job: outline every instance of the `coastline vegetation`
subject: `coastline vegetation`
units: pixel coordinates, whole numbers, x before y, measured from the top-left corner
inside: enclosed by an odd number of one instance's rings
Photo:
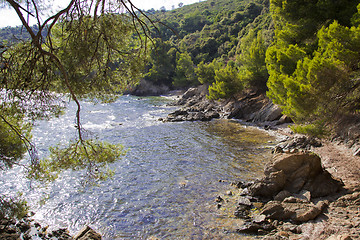
[[[92,2],[97,10],[80,5],[85,1],[73,0],[67,7],[36,26],[30,27],[23,15],[23,28],[5,28],[0,30],[0,84],[2,90],[0,104],[0,146],[1,168],[5,169],[19,163],[25,153],[29,153],[31,160],[30,175],[43,178],[65,168],[88,168],[90,173],[103,169],[95,177],[102,178],[109,173],[104,162],[95,161],[99,155],[111,162],[123,155],[122,146],[84,139],[84,130],[81,125],[79,99],[88,98],[98,101],[112,101],[116,94],[134,85],[142,78],[156,85],[164,84],[171,88],[185,88],[202,84],[210,86],[208,98],[214,100],[235,97],[245,89],[253,89],[265,94],[285,112],[296,124],[295,131],[321,137],[331,133],[343,116],[351,116],[357,119],[360,109],[360,0],[341,0],[337,1],[319,0],[306,1],[264,0],[209,0],[167,11],[165,9],[142,11],[131,4],[126,6],[125,1],[115,1],[117,5],[106,5],[106,0]],[[68,145],[54,148],[49,159],[40,160],[31,141],[31,122],[37,119],[57,116],[61,111],[61,105],[53,104],[54,92],[65,94],[78,104],[76,123],[77,138]],[[21,9],[18,1],[6,0],[7,4],[25,14],[36,15],[37,11],[28,12]],[[151,48],[145,52],[150,40]]]
[[[177,68],[195,68],[197,81],[192,80],[180,85],[169,85],[173,87],[186,87],[202,84],[209,84],[209,98],[214,100],[235,97],[245,89],[251,89],[265,93],[271,100],[282,108],[284,113],[297,124],[292,128],[298,132],[320,137],[329,136],[346,115],[358,120],[360,79],[359,75],[359,53],[360,48],[359,31],[360,1],[352,1],[348,0],[338,1],[315,0],[309,1],[259,0],[246,1],[242,0],[224,0],[220,1],[207,1],[165,12],[150,12],[160,22],[172,28],[159,27],[160,31],[154,31],[153,38],[161,37],[163,43],[154,47],[152,51],[166,51],[163,46],[167,46],[169,59],[172,65],[153,65],[159,55],[151,55],[147,70],[152,73],[145,76],[148,81],[159,83],[163,79],[172,79]],[[191,55],[192,66],[179,61],[174,55],[175,51]],[[162,79],[155,69],[166,69],[167,77]],[[173,30],[179,34],[174,34],[169,30]],[[171,81],[164,81],[168,85]]]

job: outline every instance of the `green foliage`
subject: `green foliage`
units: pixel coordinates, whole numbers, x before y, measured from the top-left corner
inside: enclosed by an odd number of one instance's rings
[[[320,121],[309,124],[299,124],[290,126],[291,130],[295,132],[296,133],[305,134],[314,137],[322,138],[328,136],[329,134],[329,130],[328,130],[326,125],[325,122],[321,121]]]
[[[24,30],[22,26],[18,26],[16,27],[10,27],[0,28],[0,43],[5,44],[17,43],[21,41],[25,41],[31,38],[28,32]],[[35,25],[30,28],[32,28],[34,32],[38,32],[38,27],[39,26]]]
[[[243,90],[243,85],[241,81],[239,79],[238,71],[236,67],[235,67],[230,64],[229,63],[226,67],[215,71],[215,81],[209,88],[209,93],[208,98],[213,100],[222,99],[228,98],[233,96],[234,94],[239,92]]]
[[[266,85],[268,78],[268,73],[265,62],[265,55],[267,47],[266,46],[262,34],[262,30],[257,33],[253,30],[250,30],[246,36],[241,39],[240,49],[240,53],[238,56],[237,61],[240,67],[240,77],[244,84],[251,88],[255,88],[264,91],[267,89]]]
[[[285,113],[298,123],[306,124],[296,127],[297,131],[315,135],[322,135],[324,126],[331,125],[340,115],[358,111],[356,102],[360,99],[358,74],[360,58],[359,53],[360,49],[359,26],[347,27],[351,19],[356,19],[357,14],[353,17],[354,12],[359,1],[316,1],[308,2],[299,1],[291,3],[279,0],[271,0],[273,17],[276,23],[276,36],[274,44],[267,50],[266,57],[267,67],[270,75],[268,83],[268,95],[273,101],[281,106]],[[303,18],[298,18],[301,13],[305,14]],[[299,5],[304,3],[304,9]]]
[[[112,172],[106,169],[106,164],[114,161],[124,153],[121,146],[89,139],[83,140],[84,130],[81,125],[80,103],[78,99],[85,98],[95,101],[112,101],[125,89],[129,86],[135,84],[142,74],[145,62],[143,46],[145,37],[141,35],[140,29],[135,30],[137,22],[132,19],[135,15],[127,14],[112,14],[112,9],[102,9],[101,15],[86,15],[87,8],[80,9],[72,2],[67,10],[47,20],[45,25],[38,24],[36,31],[24,22],[24,30],[28,32],[30,39],[19,42],[12,42],[8,41],[0,48],[0,87],[2,91],[0,95],[0,133],[1,137],[0,146],[0,151],[2,163],[1,168],[10,167],[20,159],[27,149],[30,156],[29,166],[25,166],[29,172],[29,177],[41,180],[54,179],[61,170],[67,169],[80,170],[85,169],[90,176],[102,180]],[[35,120],[58,116],[63,108],[61,97],[68,95],[77,105],[75,130],[79,139],[70,142],[69,146],[63,148],[57,147],[51,149],[51,156],[47,159],[41,160],[31,142],[31,127]],[[37,1],[29,3],[37,7]],[[60,15],[66,14],[66,19]],[[36,10],[33,15],[39,14]],[[19,7],[14,4],[13,8]]]
[[[316,54],[322,54],[325,58],[336,59],[345,63],[350,69],[355,70],[359,69],[359,61],[360,39],[359,35],[360,31],[359,25],[358,27],[345,27],[341,25],[336,21],[327,27],[323,27],[318,33],[319,44],[319,48]]]
[[[206,20],[201,13],[197,10],[184,16],[183,20],[181,22],[180,27],[182,31],[187,32],[194,32],[198,30],[201,30],[206,23]]]
[[[58,26],[53,33],[55,40],[53,44],[56,44],[57,53],[62,63],[69,73],[70,84],[74,92],[79,96],[108,100],[107,97],[112,93],[119,93],[136,83],[141,76],[141,72],[144,67],[144,61],[139,48],[140,42],[138,39],[133,37],[133,29],[130,23],[131,19],[125,15],[103,15],[95,21],[90,17],[83,17],[82,21],[65,22]],[[56,82],[55,90],[59,92],[66,88],[65,83],[61,80]]]
[[[24,143],[25,137],[30,138],[30,134],[31,126],[23,122],[23,118],[17,114],[15,110],[4,107],[1,107],[0,126],[0,169],[10,168],[22,158],[27,149]],[[4,115],[2,115],[6,113],[6,120]]]
[[[239,37],[246,33],[249,26],[256,27],[270,24],[264,20],[267,18],[261,18],[262,13],[268,15],[266,1],[252,0],[221,0],[214,2],[207,1],[201,2],[163,13],[154,13],[160,22],[173,29],[165,28],[163,24],[158,25],[158,31],[154,30],[152,35],[157,37],[160,35],[164,41],[171,40],[177,47],[183,51],[187,51],[192,57],[193,63],[198,64],[201,62],[207,63],[211,62],[215,59],[222,58],[226,61],[231,57],[234,57],[238,43]],[[174,33],[170,30],[174,30],[177,34]]]
[[[360,24],[360,4],[357,6],[358,12],[354,14],[351,20],[353,26],[358,27]]]
[[[89,140],[82,140],[71,141],[68,146],[59,146],[50,148],[51,153],[49,157],[40,161],[39,164],[32,166],[32,168],[29,172],[29,177],[38,180],[45,181],[54,180],[61,171],[70,169],[76,171],[83,170],[87,170],[87,174],[89,179],[105,180],[107,177],[112,176],[113,172],[107,165],[110,164],[121,158],[126,153],[121,145],[112,144],[91,139]]]
[[[194,65],[192,61],[191,56],[186,52],[182,53],[177,53],[177,59],[175,73],[173,84],[176,87],[187,87],[196,85],[198,82],[195,74]]]
[[[285,107],[288,97],[287,91],[287,87],[290,86],[292,81],[290,76],[292,75],[296,68],[297,62],[301,59],[306,56],[305,52],[295,45],[289,45],[286,49],[281,47],[282,46],[278,44],[276,44],[270,47],[269,47],[266,53],[266,58],[267,66],[269,74],[269,78],[267,84],[269,90],[267,95],[274,100],[274,102],[284,107]]]
[[[23,24],[22,31],[28,34],[19,33],[19,28],[7,28],[1,32],[12,33],[6,38],[0,33],[0,138],[0,152],[1,168],[10,167],[18,161],[27,149],[30,156],[29,164],[24,165],[28,172],[30,178],[41,180],[53,180],[59,172],[66,169],[81,170],[87,173],[88,178],[104,179],[113,173],[106,165],[115,161],[124,154],[122,146],[98,141],[94,139],[84,139],[84,130],[81,124],[81,111],[80,98],[106,102],[114,100],[119,93],[136,83],[143,74],[145,55],[144,47],[150,31],[143,20],[141,14],[135,13],[132,3],[124,0],[116,1],[99,0],[101,1],[87,1],[88,4],[83,4],[79,1],[71,1],[66,8],[47,18],[42,3],[38,1],[29,1],[21,5],[16,1],[5,1],[4,4],[15,10]],[[49,158],[41,160],[31,142],[31,127],[35,120],[58,116],[63,108],[61,98],[65,95],[74,101],[77,106],[75,131],[78,139],[71,141],[67,147],[55,147],[50,149],[51,153]],[[19,214],[24,210],[22,201],[13,201],[9,198],[0,196],[0,207],[9,208],[0,212],[4,217],[19,210]],[[30,27],[23,15],[24,11],[38,21],[36,27]]]
[[[300,44],[303,48],[316,43],[316,40],[314,35],[321,26],[330,20],[338,20],[342,25],[349,26],[351,17],[356,13],[356,5],[360,2],[357,0],[341,0],[337,1],[319,0],[308,1],[306,0],[295,1],[277,0],[271,0],[271,10],[276,26],[277,35],[288,44]],[[308,51],[312,51],[309,47]]]
[[[51,41],[45,43],[40,47],[28,41],[6,46],[6,50],[1,55],[1,60],[9,64],[5,67],[1,68],[0,83],[1,88],[8,90],[1,93],[1,116],[0,123],[1,128],[0,155],[5,167],[9,167],[23,156],[27,149],[31,155],[31,175],[39,179],[42,174],[42,166],[43,162],[39,163],[38,156],[32,154],[34,150],[30,142],[31,138],[30,131],[33,120],[58,116],[62,109],[60,98],[62,95],[53,94],[49,91],[64,92],[70,92],[71,96],[76,100],[75,96],[89,98],[98,101],[112,101],[118,93],[131,84],[135,84],[141,73],[144,63],[140,49],[140,43],[134,36],[129,17],[124,15],[103,15],[96,19],[84,16],[81,20],[66,21],[54,26],[51,36]],[[118,146],[105,143],[95,143],[79,140],[83,148],[73,148],[74,144],[70,144],[68,151],[80,155],[70,158],[67,166],[85,161],[84,154],[80,149],[86,149],[88,160],[85,164],[89,165],[91,161],[98,166],[97,157],[101,157],[106,162],[114,159],[118,150]],[[77,131],[81,140],[83,130],[80,125],[80,115],[78,110],[77,121]],[[61,159],[63,163],[68,155],[64,154]],[[57,164],[52,164],[60,169],[65,169],[65,165],[61,168]],[[47,168],[47,170],[56,170],[56,168]],[[27,118],[27,125],[22,121]],[[53,153],[61,151],[53,149]],[[93,152],[88,149],[91,145]],[[110,152],[105,152],[107,147]]]
[[[2,219],[11,218],[15,218],[20,219],[26,216],[28,212],[29,208],[26,202],[21,195],[20,193],[18,196],[14,197],[10,197],[2,195],[0,195],[0,218]]]
[[[214,63],[226,62],[237,58],[236,54],[241,54],[241,58],[240,68],[242,81],[249,87],[255,87],[261,90],[265,90],[268,76],[264,61],[266,48],[272,41],[273,32],[271,20],[269,12],[269,0],[220,0],[218,1],[207,1],[201,2],[170,11],[162,12],[151,12],[162,23],[157,25],[157,29],[154,28],[152,35],[156,37],[161,37],[166,45],[169,41],[177,49],[190,54],[192,62],[196,65],[195,70],[201,84],[211,84],[215,82],[215,70],[224,66],[215,66]],[[172,74],[164,74],[169,73],[171,68],[165,64],[159,64],[159,69],[156,65],[158,56],[151,54],[150,58],[151,66],[147,70],[146,78],[157,84],[160,76],[165,79]],[[174,78],[175,87],[182,87],[190,85],[184,79],[183,74],[177,74]],[[251,41],[248,32],[252,29],[256,33],[261,29],[261,36],[253,35]],[[172,57],[163,57],[163,53],[158,54],[164,61]],[[247,44],[251,44],[251,52],[248,48]],[[179,70],[175,63],[174,68]],[[160,65],[165,68],[162,71]]]
[[[173,48],[169,42],[164,42],[159,39],[154,40],[155,43],[152,50],[150,54],[149,67],[148,73],[145,75],[145,79],[150,81],[158,85],[164,84],[170,86],[172,83],[173,79],[172,79],[175,73],[176,57],[176,52],[175,48]]]
[[[210,63],[205,64],[203,61],[199,63],[196,69],[195,68],[195,72],[198,78],[198,81],[202,84],[213,84],[211,83],[215,82],[215,71],[221,68],[223,68],[223,63],[215,59]]]

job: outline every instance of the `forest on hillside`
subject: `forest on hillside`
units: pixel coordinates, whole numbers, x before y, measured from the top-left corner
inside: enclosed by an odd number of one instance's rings
[[[143,78],[156,85],[165,85],[173,89],[184,88],[201,84],[209,84],[209,98],[214,100],[228,98],[250,88],[267,94],[275,103],[281,106],[286,114],[299,124],[296,130],[319,136],[325,135],[333,125],[334,119],[339,120],[340,116],[357,114],[359,110],[359,56],[360,42],[359,38],[360,8],[359,1],[348,0],[334,1],[324,0],[302,1],[266,0],[208,0],[167,11],[163,9],[156,11],[152,9],[145,12],[152,42],[143,73]],[[25,38],[23,27],[0,29],[0,39],[8,42]]]
[[[152,31],[152,36],[155,40],[155,46],[150,54],[150,58],[145,79],[160,84],[164,84],[178,88],[185,87],[202,83],[212,83],[214,76],[208,76],[208,71],[212,72],[217,68],[224,68],[229,61],[235,63],[240,55],[241,49],[241,42],[247,41],[256,34],[261,28],[262,32],[261,40],[267,45],[272,41],[273,31],[271,24],[271,18],[269,14],[269,1],[238,0],[226,1],[207,1],[186,6],[171,11],[163,12],[162,11],[147,13],[155,19],[155,26]]]
[[[359,37],[360,25],[360,1],[345,0],[339,1],[320,0],[306,1],[260,0],[228,0],[214,1],[210,0],[166,12],[162,11],[150,13],[159,23],[153,31],[154,47],[150,54],[149,62],[144,78],[156,84],[166,84],[176,88],[204,84],[209,84],[209,100],[225,99],[236,95],[247,89],[263,92],[283,109],[284,113],[291,117],[297,125],[293,127],[295,131],[320,137],[325,136],[336,130],[337,126],[346,119],[358,120],[360,94],[359,61],[360,41]]]
[[[335,1],[324,0],[302,1],[264,0],[208,0],[167,11],[163,9],[157,11],[153,9],[145,11],[147,24],[150,29],[151,44],[142,78],[156,85],[165,85],[173,89],[184,88],[201,84],[209,84],[209,100],[225,99],[236,95],[249,88],[266,93],[277,104],[298,124],[298,131],[320,136],[325,135],[333,126],[333,122],[345,115],[356,115],[359,111],[359,51],[360,47],[359,32],[359,21],[360,1],[347,0]],[[26,31],[21,27],[0,29],[0,39],[9,42],[26,38]]]

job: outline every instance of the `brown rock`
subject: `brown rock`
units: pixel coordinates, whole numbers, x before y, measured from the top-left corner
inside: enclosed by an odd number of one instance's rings
[[[280,202],[275,201],[271,201],[266,204],[260,214],[268,216],[266,217],[268,218],[278,220],[285,220],[289,218],[291,214],[290,215],[286,215],[285,212],[285,210],[283,206]]]
[[[325,240],[352,240],[352,238],[348,235],[333,235],[329,237]]]
[[[288,154],[290,153],[279,154],[275,155],[271,162],[266,166],[264,173],[268,175],[272,172],[279,171],[283,171],[287,176],[291,176],[292,179],[303,177],[313,177],[317,175],[322,170],[320,157],[314,154],[310,153],[306,153],[298,152],[300,153]],[[299,171],[300,168],[303,168],[303,171]]]
[[[1,235],[0,233],[0,238],[6,240],[16,240],[20,239],[20,234],[14,233],[2,233]]]
[[[293,220],[297,221],[298,222],[307,222],[307,221],[315,219],[317,216],[321,214],[322,210],[316,206],[311,206],[308,210],[303,212],[301,211],[297,212]]]
[[[284,186],[286,182],[286,177],[283,171],[279,171],[275,172],[272,172],[262,179],[254,182],[254,184],[249,187],[249,190],[250,194],[254,196],[271,197],[275,195],[284,188]]]
[[[250,208],[251,210],[250,206],[242,205],[238,205],[236,208],[235,212],[234,213],[235,217],[239,218],[248,219],[250,214]]]
[[[327,196],[339,191],[343,186],[342,182],[335,179],[326,171],[323,170],[321,164],[321,159],[315,154],[303,152],[296,153],[282,153],[274,155],[272,161],[266,165],[265,172],[265,177],[256,181],[253,185],[249,187],[250,194],[264,197],[271,198],[283,190],[285,190],[291,193],[298,193],[305,190],[309,191],[307,198],[308,202],[311,197],[315,198]],[[277,196],[276,200],[281,200],[284,198],[283,193]]]
[[[282,230],[285,231],[296,233],[297,233],[297,228],[298,226],[288,222],[286,223],[284,223],[281,227]]]
[[[283,115],[279,120],[277,124],[291,123],[292,121],[292,120],[289,116],[285,115]]]
[[[311,201],[311,192],[306,190],[304,190],[302,191],[298,194],[304,198],[309,202]]]
[[[253,217],[253,222],[258,223],[260,223],[265,222],[266,218],[266,216],[262,214],[258,214]]]
[[[312,180],[309,181],[303,188],[310,191],[313,198],[322,197],[328,196],[337,192],[342,188],[344,184],[340,181],[337,180],[333,178],[329,172],[325,171],[322,172],[322,173],[317,176]]]
[[[283,201],[283,203],[310,203],[307,200],[307,199],[295,197],[296,196],[292,196],[285,198]]]
[[[254,113],[252,117],[253,119],[253,121],[258,122],[273,121],[278,120],[282,117],[282,109],[278,106],[274,104],[270,101],[269,103],[265,105],[258,111]]]
[[[74,237],[75,240],[100,240],[102,239],[101,235],[96,232],[88,226],[86,226],[78,232]]]
[[[284,190],[280,192],[274,197],[275,202],[276,201],[280,201],[280,202],[284,200],[286,198],[290,197],[291,195],[291,193],[289,191],[285,190]]]
[[[301,203],[302,199],[297,199],[293,197],[289,197],[282,202],[274,201],[268,202],[264,207],[260,213],[266,215],[267,218],[275,220],[292,220],[296,222],[306,222],[315,219],[325,209],[328,204],[324,201],[320,201],[317,205],[310,203],[302,202]]]

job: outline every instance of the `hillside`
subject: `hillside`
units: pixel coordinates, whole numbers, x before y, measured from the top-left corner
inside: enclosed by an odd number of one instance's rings
[[[190,53],[195,64],[202,62],[200,61],[210,62],[215,58],[222,58],[227,59],[235,56],[237,46],[241,38],[248,32],[249,28],[258,28],[260,29],[269,28],[270,20],[268,12],[269,0],[226,0],[214,1],[212,0],[185,6],[171,11],[163,12],[159,11],[149,15],[165,25],[158,25],[159,31],[154,30],[153,37],[160,37],[164,42],[169,40],[182,50],[186,51]]]
[[[5,42],[10,43],[17,42],[23,40],[29,39],[30,37],[30,36],[26,30],[21,26],[16,26],[18,27],[10,27],[0,28],[0,42]],[[33,32],[37,32],[37,27],[35,24],[32,28],[35,31]]]
[[[149,63],[145,71],[145,79],[157,85],[165,85],[171,88],[185,88],[202,84],[212,84],[215,80],[215,71],[222,69],[229,63],[233,75],[237,75],[238,67],[245,65],[241,56],[247,55],[247,45],[255,39],[259,38],[261,49],[265,49],[272,41],[274,34],[271,17],[269,13],[269,0],[222,0],[218,1],[206,1],[186,6],[170,11],[150,11],[146,12],[154,24],[152,28],[152,36],[155,43],[150,53]],[[263,59],[258,67],[260,78],[264,75],[265,64]],[[231,94],[220,94],[226,97]],[[248,78],[247,73],[243,77]]]

